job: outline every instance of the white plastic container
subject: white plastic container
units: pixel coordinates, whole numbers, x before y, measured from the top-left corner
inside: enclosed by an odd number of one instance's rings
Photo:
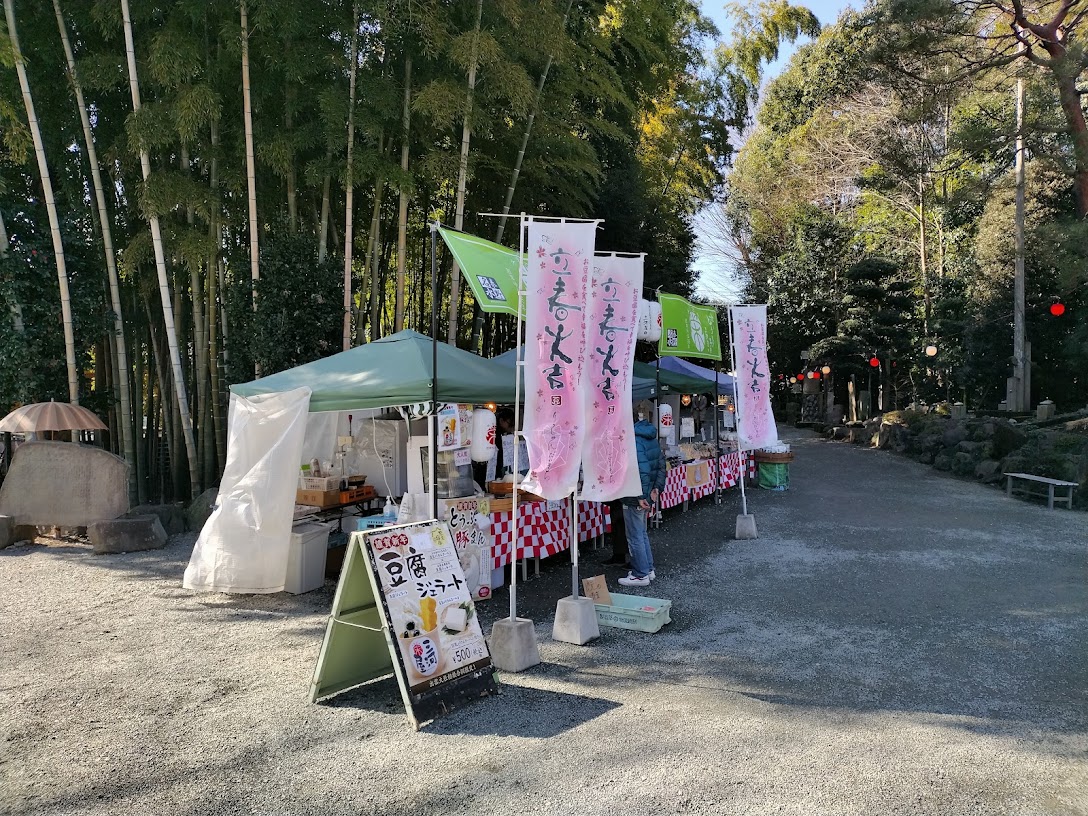
[[[324,585],[326,556],[331,525],[311,522],[294,526],[292,531],[285,588],[286,593],[299,594],[320,588]]]

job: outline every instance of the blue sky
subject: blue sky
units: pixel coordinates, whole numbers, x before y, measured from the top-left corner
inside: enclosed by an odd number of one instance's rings
[[[725,294],[736,294],[735,288],[731,285],[732,275],[729,266],[716,259],[705,258],[697,255],[692,267],[700,273],[700,280],[696,287],[696,293],[715,298]],[[845,0],[812,0],[808,2],[793,0],[796,4],[806,6],[814,13],[823,25],[833,23],[843,9],[853,5]],[[724,0],[700,0],[704,14],[715,22],[721,33],[721,40],[726,41],[730,38],[731,22],[724,10]],[[778,59],[765,69],[765,79],[769,80],[781,73],[796,49],[795,45],[785,44],[782,48]],[[695,231],[700,232],[702,219],[697,219]],[[797,44],[802,44],[808,40],[804,39]]]

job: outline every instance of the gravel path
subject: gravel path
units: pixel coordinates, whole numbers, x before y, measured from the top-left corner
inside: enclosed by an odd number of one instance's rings
[[[522,610],[536,621],[544,664],[520,675],[503,675],[500,697],[477,702],[417,732],[410,731],[393,681],[383,680],[316,706],[308,704],[308,687],[334,588],[299,596],[192,595],[179,587],[193,536],[175,537],[164,551],[97,558],[78,543],[55,542],[0,550],[0,814],[255,814],[340,816],[363,814],[804,814],[1018,814],[1088,815],[1088,602],[1084,515],[1007,500],[999,491],[952,479],[894,455],[797,435],[792,490],[750,496],[762,538],[747,543],[730,541],[739,495],[671,518],[653,536],[659,577],[649,594],[674,599],[674,622],[655,636],[607,629],[598,643],[581,648],[549,640],[555,601],[569,590],[569,570],[560,556],[518,592]],[[486,624],[507,610],[502,591],[480,613]],[[584,550],[587,575],[606,552]]]

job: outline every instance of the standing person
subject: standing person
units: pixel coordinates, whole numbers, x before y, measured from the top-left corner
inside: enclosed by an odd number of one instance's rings
[[[504,452],[503,437],[515,433],[514,423],[515,415],[512,409],[503,407],[496,412],[496,430],[497,452],[496,479],[501,480],[505,474],[506,468],[513,469],[513,461],[508,462],[504,461]],[[518,441],[515,434],[514,445],[515,451]]]
[[[645,414],[641,413],[634,427],[638,462],[642,491],[641,496],[624,498],[624,521],[632,568],[627,576],[619,579],[622,586],[647,587],[656,576],[647,528],[648,513],[652,504],[656,503],[665,484],[666,472],[665,461],[658,439],[657,428],[645,419]]]

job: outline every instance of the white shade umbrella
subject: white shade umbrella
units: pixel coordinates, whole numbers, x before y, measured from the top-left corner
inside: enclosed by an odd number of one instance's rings
[[[18,433],[71,430],[105,430],[109,428],[94,413],[80,406],[69,403],[51,401],[44,403],[36,403],[23,406],[10,413],[0,421],[0,432]]]

